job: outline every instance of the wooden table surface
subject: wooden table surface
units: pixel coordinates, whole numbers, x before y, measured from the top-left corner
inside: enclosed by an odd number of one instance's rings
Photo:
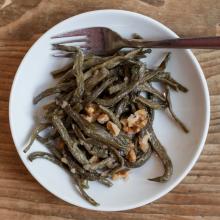
[[[15,73],[24,55],[36,39],[49,28],[61,20],[86,11],[109,8],[122,9],[138,12],[156,19],[163,23],[176,32],[179,36],[195,36],[220,35],[220,0],[214,0],[102,0],[0,0],[0,219],[39,219],[46,220],[53,219],[57,220],[66,219],[83,220],[81,219],[94,220],[105,219],[111,220],[121,219],[125,220],[130,219],[168,219],[179,220],[183,219],[200,220],[215,220],[220,219],[220,51],[214,50],[193,50],[202,67],[209,86],[211,101],[211,119],[209,132],[205,147],[199,160],[184,180],[173,190],[162,198],[148,205],[132,210],[112,213],[90,211],[67,204],[46,191],[28,172],[19,158],[12,140],[8,120],[8,105],[10,90]]]

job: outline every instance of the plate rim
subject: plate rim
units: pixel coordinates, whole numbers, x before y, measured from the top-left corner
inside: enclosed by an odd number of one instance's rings
[[[202,85],[204,90],[205,104],[206,111],[205,112],[205,123],[204,128],[200,142],[193,158],[189,164],[186,167],[184,171],[175,181],[175,182],[159,193],[149,199],[145,199],[144,201],[139,202],[134,205],[126,205],[122,207],[116,208],[99,208],[91,206],[85,206],[80,203],[75,203],[61,197],[51,190],[44,186],[38,178],[31,171],[26,165],[23,159],[20,155],[20,150],[17,146],[15,142],[15,132],[13,128],[12,115],[12,101],[14,92],[15,83],[17,79],[19,71],[26,58],[31,51],[34,46],[43,38],[44,38],[47,33],[59,25],[72,19],[85,16],[95,14],[106,13],[119,13],[123,14],[132,15],[149,20],[150,22],[154,23],[171,34],[175,37],[178,37],[178,35],[162,23],[145,15],[125,10],[109,9],[105,9],[101,10],[95,10],[82,13],[68,18],[63,20],[55,25],[49,29],[36,41],[34,43],[29,49],[23,58],[15,74],[11,88],[9,102],[9,123],[13,141],[18,154],[21,160],[28,171],[40,185],[55,196],[64,201],[79,207],[84,208],[91,210],[102,211],[120,211],[132,209],[137,208],[150,203],[160,198],[165,195],[173,189],[183,180],[193,167],[198,159],[204,147],[205,141],[207,137],[210,120],[210,99],[208,87],[204,74],[200,65],[192,51],[188,49],[184,49],[189,57],[190,57],[201,79]]]

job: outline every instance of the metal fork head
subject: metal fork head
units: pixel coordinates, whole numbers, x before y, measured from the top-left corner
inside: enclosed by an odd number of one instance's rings
[[[94,27],[90,28],[86,28],[68,32],[56,35],[50,38],[63,38],[74,37],[83,36],[87,38],[83,39],[77,39],[62,41],[62,44],[69,43],[86,42],[78,47],[84,48],[85,52],[89,52],[94,54],[97,55],[108,55],[112,54],[123,47],[123,41],[122,37],[115,32],[108,28],[104,27]]]

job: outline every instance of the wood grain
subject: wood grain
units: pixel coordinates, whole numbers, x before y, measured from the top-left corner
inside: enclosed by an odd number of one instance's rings
[[[214,50],[195,50],[194,52],[202,67],[209,87],[211,102],[211,119],[209,132],[205,147],[199,160],[186,178],[173,190],[165,196],[153,203],[137,209],[127,211],[110,213],[90,211],[69,205],[55,197],[40,186],[28,172],[20,160],[15,149],[11,136],[8,119],[8,106],[10,90],[15,73],[24,55],[36,39],[46,30],[61,20],[82,12],[98,9],[109,8],[124,9],[138,12],[157,19],[175,31],[178,35],[185,36],[219,35],[220,5],[220,0],[183,0],[179,1],[173,0],[94,0],[67,0],[63,1],[55,0],[0,0],[0,219],[28,219],[56,220],[67,219],[80,220],[84,219],[99,220],[103,219],[114,220],[118,219],[125,220],[131,219],[146,220],[156,219],[179,220],[215,220],[220,219],[220,76],[219,72],[220,66],[220,51]]]

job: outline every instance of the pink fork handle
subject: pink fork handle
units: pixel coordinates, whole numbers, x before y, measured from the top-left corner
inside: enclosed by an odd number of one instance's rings
[[[152,41],[132,40],[128,40],[128,42],[129,46],[134,47],[139,47],[158,48],[187,48],[210,49],[220,49],[220,37],[206,37],[202,38],[180,38],[164,40],[156,41]]]

